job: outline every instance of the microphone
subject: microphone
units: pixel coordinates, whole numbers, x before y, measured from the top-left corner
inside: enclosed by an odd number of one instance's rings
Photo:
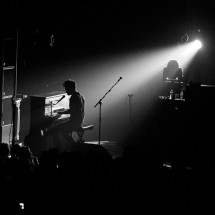
[[[134,95],[132,94],[128,94],[129,97],[132,97]]]
[[[118,80],[118,83],[122,78],[121,76]]]
[[[56,104],[55,102],[55,106],[57,104],[67,96],[63,95],[57,102]]]

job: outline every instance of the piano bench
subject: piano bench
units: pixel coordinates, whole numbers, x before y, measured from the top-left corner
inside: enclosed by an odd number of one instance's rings
[[[84,143],[83,136],[85,131],[88,130],[92,130],[94,126],[93,125],[89,125],[87,126],[83,126],[73,131],[77,133],[79,139],[76,141],[79,143]]]

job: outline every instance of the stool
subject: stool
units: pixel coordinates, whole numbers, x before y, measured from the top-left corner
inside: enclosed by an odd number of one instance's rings
[[[79,140],[78,138],[77,142],[82,143],[84,143],[83,136],[85,131],[88,130],[92,130],[94,126],[93,125],[89,125],[87,126],[83,126],[73,131],[77,133]]]

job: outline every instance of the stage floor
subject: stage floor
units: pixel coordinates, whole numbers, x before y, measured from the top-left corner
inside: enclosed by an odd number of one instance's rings
[[[102,146],[111,154],[112,158],[121,157],[123,156],[123,144],[115,141],[100,141],[100,145]],[[99,145],[99,142],[97,141],[86,141],[85,144],[92,144]]]

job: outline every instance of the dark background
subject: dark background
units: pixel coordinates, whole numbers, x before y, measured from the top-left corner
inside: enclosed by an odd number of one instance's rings
[[[27,1],[11,0],[2,2],[3,38],[16,37],[18,28],[19,44],[19,67],[22,78],[34,68],[52,64],[56,60],[64,59],[69,56],[75,62],[90,56],[99,56],[123,51],[136,48],[141,49],[155,47],[161,45],[168,45],[175,44],[181,40],[181,36],[186,33],[195,35],[197,29],[201,29],[201,36],[207,40],[208,50],[203,55],[207,54],[207,61],[202,61],[202,67],[206,67],[214,68],[213,62],[214,54],[214,16],[212,3],[206,2],[199,2],[184,0],[179,2],[169,1],[108,1],[104,0],[100,1],[66,1],[60,0],[44,1],[40,0],[34,1]],[[54,35],[54,45],[50,47],[51,35]],[[19,91],[24,91],[20,87]]]
[[[169,1],[109,1],[105,0],[97,1],[65,1],[61,0],[43,1],[42,0],[28,1],[11,0],[1,2],[3,29],[3,37],[16,37],[18,28],[19,42],[19,59],[20,69],[24,73],[26,66],[32,66],[41,65],[41,62],[48,64],[56,58],[68,56],[73,56],[74,61],[87,56],[98,55],[137,48],[146,48],[161,45],[173,44],[178,42],[184,33],[193,34],[200,28],[204,37],[211,41],[209,47],[214,47],[214,16],[212,4],[206,1],[200,3],[195,1],[184,0],[179,2]],[[50,46],[50,38],[53,34],[55,38],[54,48]]]

